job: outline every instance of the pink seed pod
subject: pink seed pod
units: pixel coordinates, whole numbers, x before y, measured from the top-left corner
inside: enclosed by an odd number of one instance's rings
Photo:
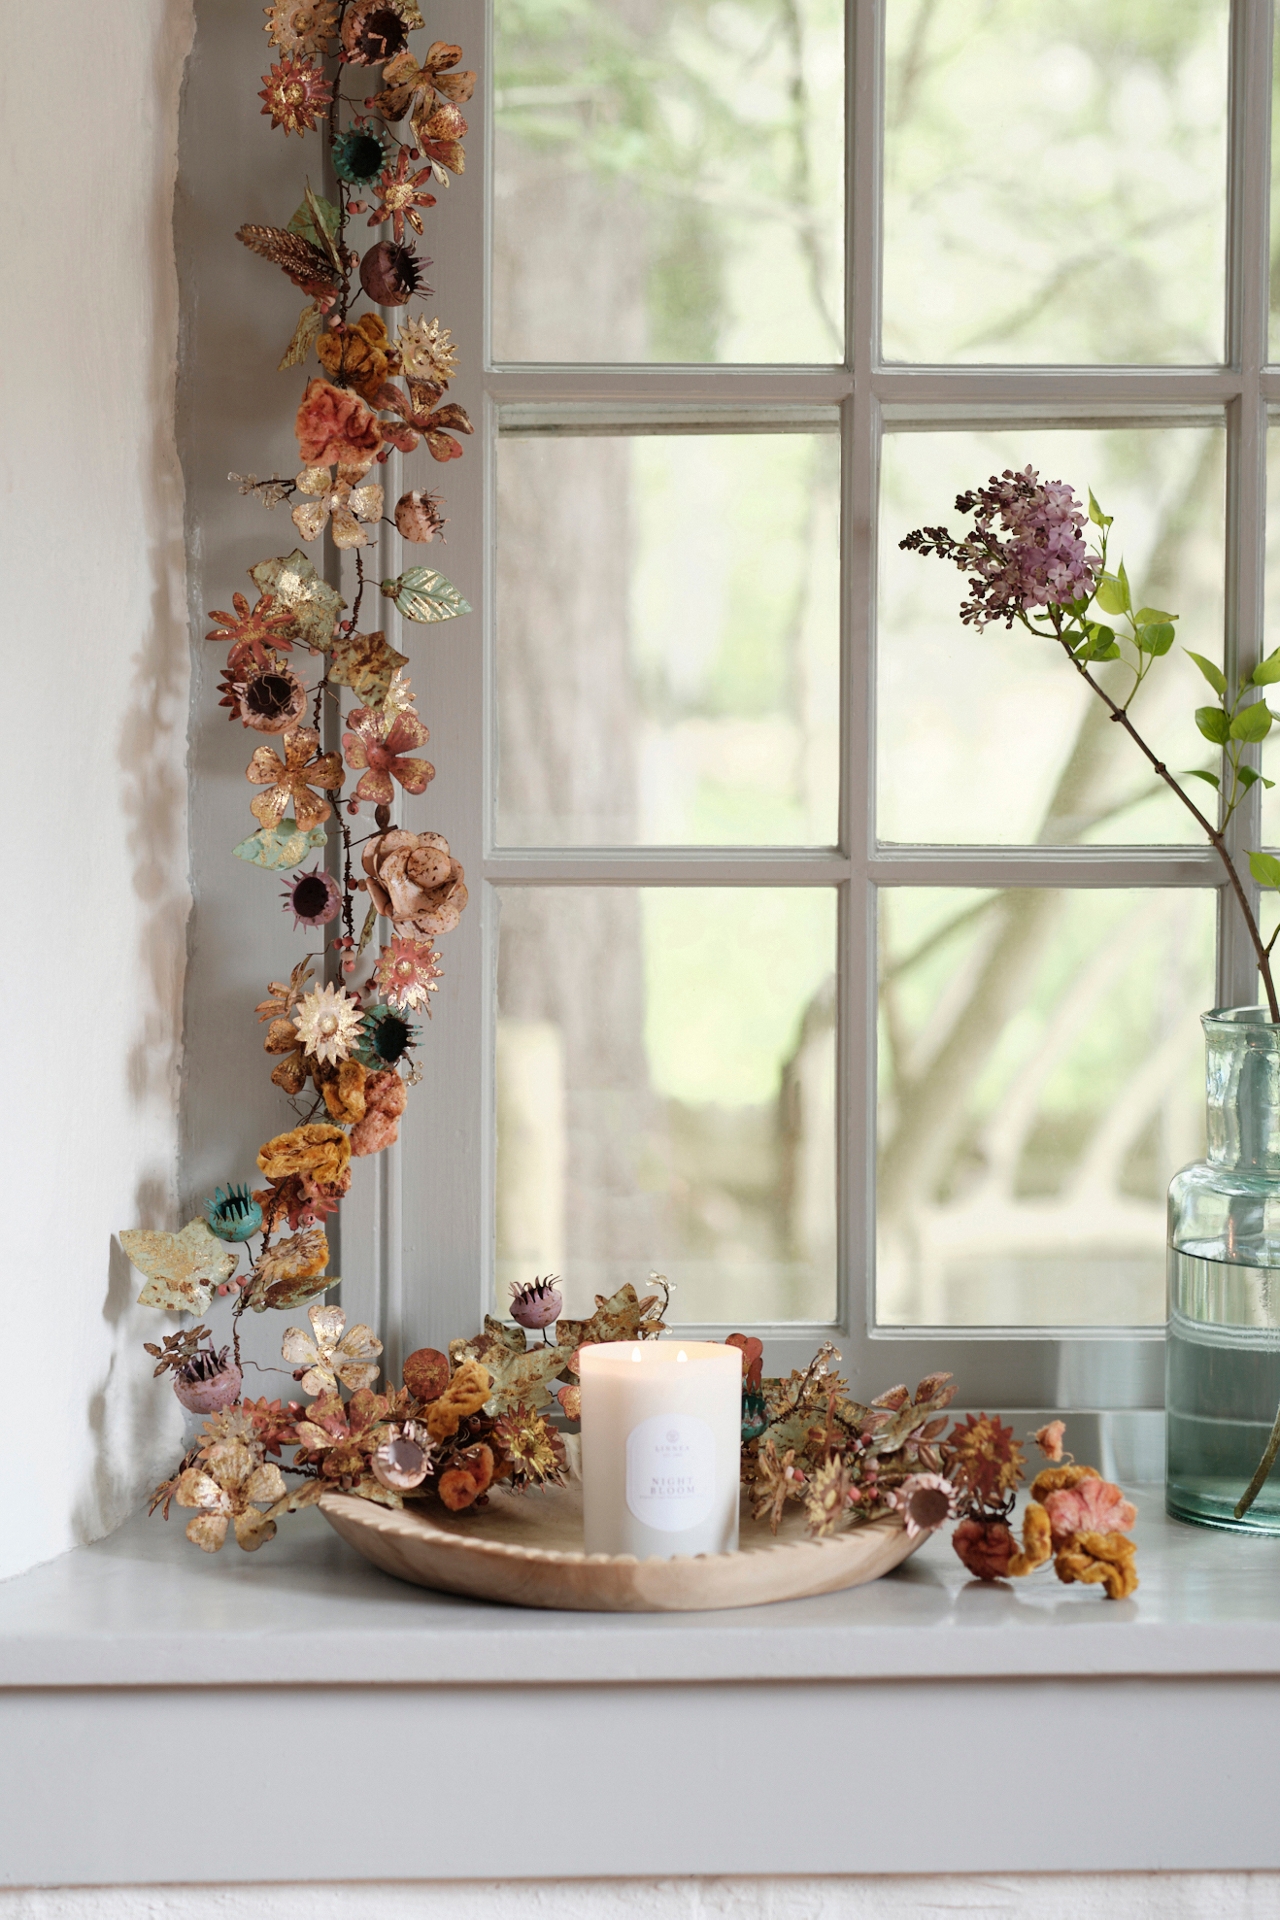
[[[563,1300],[556,1283],[559,1276],[551,1275],[524,1285],[514,1284],[511,1290],[512,1296],[511,1315],[518,1325],[531,1330],[543,1329],[557,1321],[563,1312]]]

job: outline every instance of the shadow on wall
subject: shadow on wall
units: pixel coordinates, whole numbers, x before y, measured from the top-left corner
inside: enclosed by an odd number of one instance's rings
[[[144,564],[151,583],[149,615],[130,662],[129,700],[115,745],[135,906],[134,1032],[127,1053],[127,1092],[141,1138],[155,1141],[150,1163],[139,1166],[128,1225],[176,1227],[177,1167],[174,1149],[182,1057],[182,1003],[188,923],[186,754],[189,690],[182,476],[174,428],[178,307],[173,228],[178,113],[184,69],[195,31],[191,0],[174,0],[154,37],[150,95],[161,111],[142,259],[148,264],[150,284],[143,298],[153,344],[144,416],[153,423],[149,445],[138,449],[139,513],[153,533]],[[158,1336],[156,1315],[135,1305],[140,1280],[114,1236],[110,1239],[106,1295],[101,1309],[109,1346],[105,1369],[88,1402],[91,1459],[72,1522],[76,1541],[91,1541],[117,1525],[170,1466],[181,1440],[181,1415],[170,1394],[158,1392],[140,1342]]]

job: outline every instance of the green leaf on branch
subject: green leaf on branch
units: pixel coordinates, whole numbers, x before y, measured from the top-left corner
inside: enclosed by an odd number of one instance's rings
[[[1089,519],[1094,525],[1105,528],[1113,524],[1113,516],[1103,513],[1090,488],[1088,492],[1089,510]]]
[[[1115,639],[1114,631],[1105,625],[1097,623],[1088,623],[1086,630],[1086,636],[1074,653],[1075,659],[1085,662],[1120,658],[1120,649]]]
[[[1205,678],[1219,696],[1225,696],[1227,688],[1225,677],[1216,664],[1197,653],[1188,649],[1187,654],[1199,668]]]
[[[1218,745],[1225,744],[1229,737],[1229,723],[1226,715],[1219,707],[1202,707],[1195,710],[1196,724],[1203,737]]]
[[[1255,743],[1265,738],[1272,724],[1272,716],[1264,702],[1257,702],[1246,707],[1237,713],[1230,723],[1230,738],[1249,743]]]
[[[1149,607],[1142,607],[1134,614],[1135,624],[1140,626],[1170,622],[1176,621],[1180,616]]]
[[[469,604],[444,576],[429,568],[417,566],[406,569],[397,577],[381,581],[381,593],[392,600],[405,617],[422,624],[444,621],[472,611]]]
[[[1113,615],[1121,615],[1129,609],[1130,599],[1128,584],[1122,564],[1118,575],[1103,574],[1099,579],[1095,596],[1098,605],[1103,611]]]
[[[1277,649],[1256,666],[1250,678],[1251,685],[1261,686],[1280,681],[1280,649]]]
[[[1197,769],[1191,769],[1182,777],[1194,777],[1207,782],[1216,789],[1220,789],[1220,780],[1218,775],[1208,771]]]
[[[1260,783],[1267,789],[1273,789],[1276,783],[1262,775],[1252,767],[1245,766],[1238,769],[1237,776],[1240,785],[1247,790],[1255,784]]]
[[[1171,648],[1175,638],[1175,630],[1172,624],[1166,621],[1152,624],[1139,624],[1135,637],[1137,646],[1140,650],[1153,656],[1165,655]]]
[[[1262,887],[1272,889],[1280,889],[1280,859],[1264,852],[1256,851],[1248,854],[1250,871],[1255,881]]]

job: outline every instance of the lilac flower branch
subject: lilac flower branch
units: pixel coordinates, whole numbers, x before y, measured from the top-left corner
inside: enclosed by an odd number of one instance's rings
[[[1059,480],[1043,483],[1032,468],[992,477],[986,487],[956,496],[956,510],[973,516],[972,528],[963,540],[941,526],[913,530],[899,544],[904,549],[947,560],[970,576],[960,621],[981,631],[994,620],[1019,621],[1031,633],[1056,640],[1076,670],[1197,823],[1219,856],[1253,945],[1272,1021],[1280,1025],[1280,1008],[1270,960],[1280,926],[1265,945],[1239,869],[1227,846],[1226,830],[1240,802],[1253,784],[1274,785],[1244,760],[1245,751],[1267,737],[1274,718],[1258,691],[1280,679],[1280,648],[1263,661],[1231,693],[1225,676],[1212,660],[1185,649],[1217,697],[1217,704],[1196,709],[1196,726],[1204,738],[1218,748],[1225,774],[1191,770],[1220,794],[1219,822],[1212,822],[1133,725],[1128,709],[1156,660],[1172,650],[1176,616],[1145,605],[1135,610],[1123,561],[1113,573],[1107,566],[1108,535],[1113,522],[1089,492],[1088,520],[1099,530],[1099,548],[1091,553],[1084,540],[1085,515],[1071,488]],[[1134,678],[1124,702],[1115,701],[1090,668],[1107,661],[1120,661]],[[1280,889],[1280,860],[1260,850],[1248,854],[1250,874],[1262,888]],[[1124,622],[1123,634],[1091,612]]]

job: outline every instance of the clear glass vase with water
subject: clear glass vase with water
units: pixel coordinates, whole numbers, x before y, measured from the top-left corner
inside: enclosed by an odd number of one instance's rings
[[[1167,1506],[1180,1519],[1242,1531],[1280,1534],[1280,1195],[1280,1029],[1261,1008],[1218,1010],[1205,1015],[1208,1158],[1181,1170],[1169,1187],[1169,1306],[1167,1364]]]

